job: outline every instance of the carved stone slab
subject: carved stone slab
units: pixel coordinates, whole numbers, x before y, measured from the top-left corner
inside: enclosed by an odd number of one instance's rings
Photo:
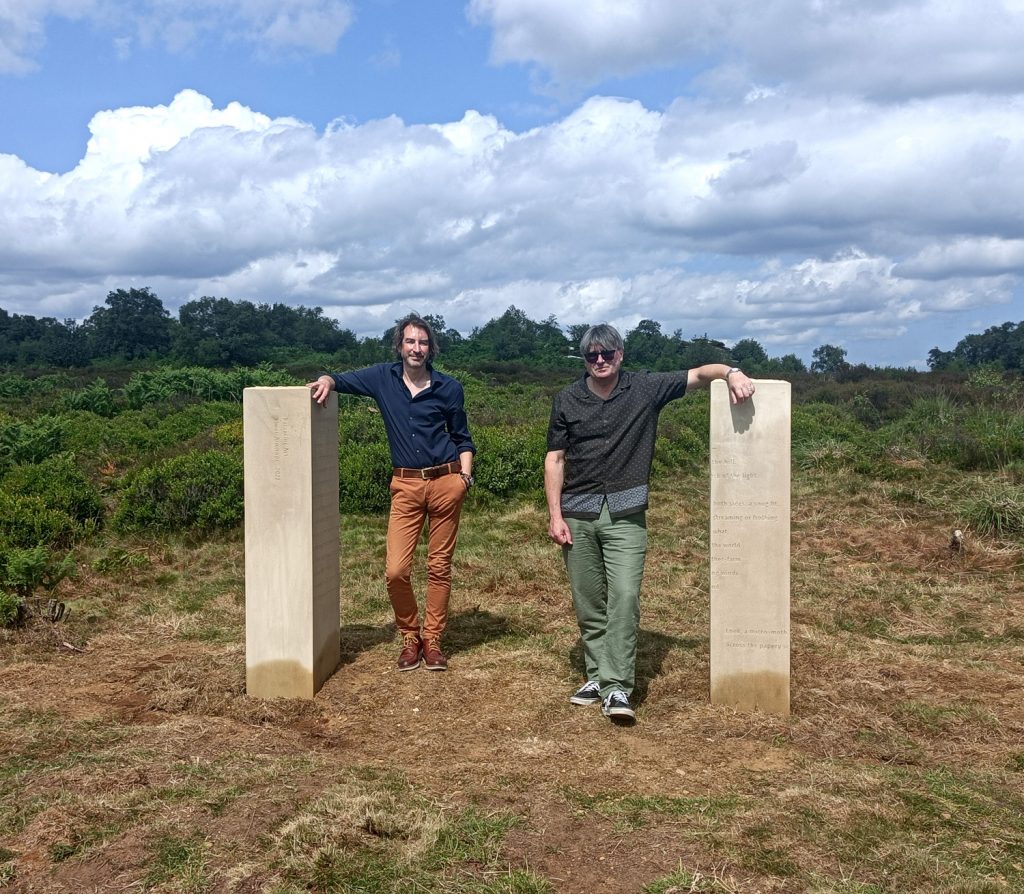
[[[331,394],[326,408],[315,405],[306,386],[246,388],[243,395],[245,489],[246,693],[257,697],[312,698],[339,664],[340,652],[338,455],[338,415],[336,394]]]
[[[791,390],[788,381],[756,380],[756,394],[744,404],[731,406],[725,382],[713,381],[711,389],[710,521],[711,615],[711,702],[747,710],[758,709],[787,716],[790,711],[790,498]]]

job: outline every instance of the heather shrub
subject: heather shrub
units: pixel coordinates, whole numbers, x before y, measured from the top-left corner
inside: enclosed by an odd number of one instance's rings
[[[47,545],[63,547],[70,546],[84,534],[86,530],[81,523],[66,512],[48,505],[46,498],[31,494],[16,494],[0,489],[0,542],[12,547],[29,548],[41,545]]]
[[[339,508],[342,513],[370,513],[386,510],[390,504],[389,485],[392,473],[392,465],[389,450],[386,441],[379,440],[361,441],[353,440],[344,442],[339,451]]]
[[[709,391],[702,389],[689,393],[681,399],[668,404],[660,414],[652,474],[657,475],[682,470],[697,472],[707,467],[710,449],[709,414]]]
[[[122,491],[120,503],[111,523],[116,530],[127,532],[202,532],[231,528],[240,523],[244,515],[243,482],[243,465],[240,455],[213,451],[192,451],[143,469],[132,476]]]
[[[543,465],[546,448],[546,426],[538,424],[531,426],[511,426],[477,427],[472,433],[478,451],[474,464],[474,477],[481,492],[501,498],[507,498],[516,494],[540,493],[543,487]]]
[[[48,508],[61,511],[82,524],[96,523],[103,515],[103,505],[98,489],[92,484],[79,467],[73,454],[61,453],[37,464],[13,466],[0,483],[0,488],[10,493],[36,496],[42,499]]]
[[[208,432],[212,433],[217,426],[239,420],[241,409],[237,403],[216,401],[177,407],[169,405],[147,407],[141,410],[127,410],[110,419],[105,419],[90,412],[78,410],[61,417],[64,426],[66,447],[80,454],[93,453],[116,459],[127,465],[134,465],[159,452],[177,452],[195,444],[196,439]]]
[[[364,444],[372,442],[387,443],[386,431],[379,411],[376,406],[367,399],[348,395],[339,395],[339,449],[343,452],[353,444]]]

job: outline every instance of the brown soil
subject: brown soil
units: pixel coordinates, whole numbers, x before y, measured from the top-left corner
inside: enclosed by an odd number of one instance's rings
[[[571,707],[566,698],[579,682],[573,619],[556,557],[538,537],[528,541],[547,567],[538,579],[517,581],[514,594],[498,579],[512,569],[484,572],[485,561],[466,555],[449,642],[451,669],[445,673],[395,671],[398,643],[385,625],[345,625],[342,664],[313,701],[257,701],[244,695],[244,653],[241,641],[214,645],[180,638],[172,627],[136,617],[74,642],[77,627],[34,623],[2,643],[0,702],[6,712],[58,717],[42,741],[30,734],[0,745],[0,757],[12,762],[29,753],[35,763],[19,798],[52,802],[2,841],[16,869],[11,892],[137,891],[146,875],[155,833],[165,828],[199,829],[210,847],[211,890],[260,891],[259,874],[233,883],[231,869],[260,856],[280,824],[299,806],[362,769],[392,771],[441,808],[507,811],[521,818],[502,843],[505,868],[528,868],[565,894],[635,892],[683,867],[713,891],[809,891],[811,870],[839,877],[825,846],[794,851],[806,861],[799,873],[774,872],[744,859],[744,846],[755,848],[759,818],[737,811],[731,823],[703,833],[695,816],[615,807],[616,795],[652,799],[737,798],[789,814],[810,797],[829,820],[840,822],[852,801],[840,789],[875,784],[858,769],[956,767],[999,776],[1024,741],[1024,668],[1019,641],[997,637],[1022,625],[1022,588],[1013,571],[1021,556],[998,545],[951,558],[940,520],[903,532],[896,518],[882,526],[845,526],[840,536],[826,536],[808,513],[797,516],[794,549],[793,709],[791,718],[740,713],[708,703],[707,598],[695,576],[669,595],[648,597],[642,628],[639,724],[631,728],[614,727],[596,708]],[[244,781],[223,811],[186,799],[114,827],[78,856],[55,861],[54,848],[111,804],[150,803],[144,795],[174,782],[188,765],[204,768],[219,764]],[[829,619],[838,606],[861,618],[876,614],[868,582],[899,568],[919,588],[941,590],[930,613],[918,605],[877,607],[904,641],[837,629]],[[961,591],[975,614],[971,622],[996,640],[943,648],[914,638],[934,627],[949,631],[943,615]],[[75,737],[109,729],[105,761],[79,761],[48,773],[44,766],[83,746]],[[653,548],[646,594],[658,583],[658,562],[689,561],[693,547],[678,539]],[[991,575],[1000,599],[967,589],[970,579]],[[531,618],[521,648],[504,634]],[[960,707],[947,714],[913,713],[920,704]],[[482,607],[467,608],[466,578],[476,585]],[[836,594],[831,605],[814,587]],[[881,884],[878,866],[864,871]],[[599,810],[586,797],[606,798]],[[486,591],[505,591],[506,603]]]

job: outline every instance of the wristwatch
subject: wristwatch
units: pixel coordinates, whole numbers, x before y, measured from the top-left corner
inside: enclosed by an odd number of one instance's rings
[[[460,472],[460,475],[466,485],[467,489],[472,488],[475,483],[475,479],[472,474],[468,474],[464,472]]]
[[[728,381],[728,379],[733,373],[742,372],[742,370],[738,367],[729,368],[725,376],[725,380]]]

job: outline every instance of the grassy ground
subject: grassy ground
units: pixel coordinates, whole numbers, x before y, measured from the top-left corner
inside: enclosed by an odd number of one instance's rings
[[[938,892],[976,894],[1024,891],[1024,550],[967,526],[961,506],[984,482],[907,467],[876,481],[812,463],[795,474],[793,502],[793,714],[787,719],[709,705],[707,481],[678,475],[658,485],[649,517],[651,545],[643,594],[639,723],[615,728],[593,708],[573,708],[566,699],[581,679],[579,650],[562,567],[539,504],[467,512],[459,545],[447,674],[394,672],[397,649],[382,581],[384,520],[378,517],[343,519],[342,664],[314,701],[260,701],[244,696],[244,578],[241,536],[197,543],[112,540],[93,549],[90,571],[61,585],[72,617],[56,625],[37,618],[0,639],[0,890],[15,892],[498,892]],[[965,527],[964,549],[950,550],[950,531]]]

